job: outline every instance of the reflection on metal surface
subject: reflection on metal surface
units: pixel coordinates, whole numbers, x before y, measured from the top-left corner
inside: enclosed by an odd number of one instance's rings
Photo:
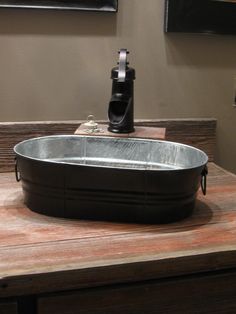
[[[206,0],[202,1],[198,0],[166,0],[165,11],[165,32],[175,32],[206,33],[211,34],[215,33],[220,34],[236,34],[236,1],[218,0]]]
[[[118,0],[62,0],[0,0],[0,8],[12,8],[35,9],[45,9],[68,10],[73,10],[94,11],[98,11],[117,12],[118,8]]]
[[[204,165],[207,161],[207,157],[205,153],[195,148],[185,145],[166,141],[154,140],[131,139],[115,138],[111,137],[79,136],[50,136],[28,140],[16,145],[15,150],[16,153],[25,157],[48,162],[87,165],[114,168],[138,169],[142,170],[147,169],[153,170],[170,169],[186,169],[198,167]]]

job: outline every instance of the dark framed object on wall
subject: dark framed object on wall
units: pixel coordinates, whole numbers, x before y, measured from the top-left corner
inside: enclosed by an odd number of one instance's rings
[[[0,8],[12,8],[35,9],[47,9],[68,10],[75,10],[94,11],[117,12],[118,8],[118,0],[0,0]]]
[[[203,33],[232,34],[236,34],[236,0],[226,1],[228,0],[166,0],[165,7],[165,32],[170,32]]]

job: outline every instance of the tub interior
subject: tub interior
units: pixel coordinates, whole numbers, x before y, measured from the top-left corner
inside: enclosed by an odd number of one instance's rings
[[[129,139],[111,137],[81,136],[76,135],[68,136],[50,136],[31,139],[17,144],[14,149],[16,153],[25,157],[37,160],[56,163],[61,163],[104,167],[115,168],[143,170],[147,169],[152,170],[173,170],[195,168],[203,165],[207,163],[207,155],[202,151],[193,147],[177,143],[158,140]]]

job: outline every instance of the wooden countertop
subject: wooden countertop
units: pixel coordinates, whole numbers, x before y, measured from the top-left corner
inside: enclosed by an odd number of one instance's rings
[[[0,297],[4,297],[96,286],[153,279],[232,268],[236,267],[236,176],[210,162],[208,180],[208,193],[205,197],[199,192],[196,209],[192,216],[180,222],[166,225],[144,225],[71,220],[42,216],[29,210],[23,203],[21,185],[15,182],[14,173],[0,173]]]

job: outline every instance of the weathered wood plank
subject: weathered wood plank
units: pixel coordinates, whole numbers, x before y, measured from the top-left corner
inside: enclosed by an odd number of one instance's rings
[[[87,314],[91,313],[96,314],[112,313],[117,314],[123,313],[148,314],[154,314],[158,313],[169,314],[184,314],[182,313],[193,314],[197,313],[206,314],[232,314],[236,312],[235,292],[236,288],[236,276],[235,272],[231,272],[223,275],[215,275],[195,276],[174,280],[162,281],[140,284],[96,289],[92,289],[64,294],[59,294],[55,296],[41,297],[38,302],[38,314],[49,314],[53,313],[68,314],[75,314],[79,312],[81,314]]]
[[[2,303],[0,303],[0,314],[15,314],[19,313],[17,311],[17,303],[15,302],[4,303],[6,302]]]
[[[79,121],[59,121],[51,122],[53,121],[33,122],[0,122],[0,172],[4,172],[13,171],[14,167],[14,158],[13,149],[14,145],[23,140],[35,137],[58,134],[73,134],[80,124],[85,121],[77,120]],[[166,128],[166,138],[167,140],[180,142],[191,145],[203,150],[208,154],[210,161],[213,161],[216,138],[216,119],[178,119],[176,120],[137,120],[134,125],[141,126],[146,126]],[[97,121],[101,123],[105,123],[105,121]]]
[[[97,128],[101,131],[97,133],[88,133],[87,127],[84,125],[80,125],[74,134],[77,135],[82,135],[105,136],[112,137],[131,138],[135,138],[154,139],[165,140],[165,136],[166,130],[165,128],[153,127],[147,126],[149,127],[139,126],[135,126],[135,131],[131,133],[122,133],[124,134],[114,133],[108,131],[107,125],[99,124]]]
[[[8,122],[4,122],[0,123],[0,172],[4,172],[13,171],[14,167],[14,158],[13,149],[14,145],[21,141],[34,137],[44,136],[58,134],[72,134],[80,122],[67,122],[63,121],[57,122],[48,122],[43,122],[14,122],[12,123]]]
[[[236,267],[236,176],[227,172],[211,163],[209,167],[208,193],[206,197],[199,194],[196,208],[192,216],[180,222],[167,225],[145,225],[71,220],[48,217],[32,212],[23,205],[20,184],[15,183],[13,174],[0,174],[0,297],[30,293],[38,293],[116,283],[167,277],[206,271]]]

